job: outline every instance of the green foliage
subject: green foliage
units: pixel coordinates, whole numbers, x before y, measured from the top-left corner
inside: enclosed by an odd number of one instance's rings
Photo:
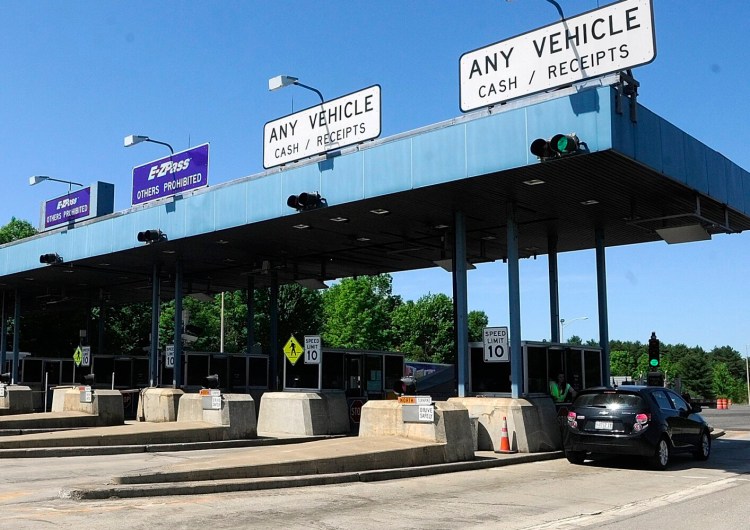
[[[715,398],[712,386],[712,372],[710,362],[707,354],[701,348],[697,348],[690,351],[686,354],[676,363],[675,370],[676,374],[681,377],[683,388],[692,395],[707,398]]]
[[[390,275],[382,274],[377,276],[346,278],[326,291],[323,296],[324,325],[323,342],[326,346],[336,347],[381,350],[392,349],[391,314],[401,303],[400,297],[392,295],[392,279]]]
[[[583,341],[581,337],[577,335],[573,335],[568,338],[565,342],[569,344],[579,345],[583,345]]]
[[[625,376],[632,378],[637,376],[636,364],[637,362],[630,353],[624,350],[610,350],[610,370],[612,375]]]
[[[712,372],[712,389],[717,398],[731,398],[734,390],[735,390],[736,384],[726,364],[722,362],[718,362],[714,364]]]
[[[453,314],[453,305],[451,299],[444,294],[429,294],[422,297],[416,302],[409,301],[402,304],[393,311],[392,318],[396,349],[408,354],[414,360],[431,362],[448,363],[455,363],[455,357]]]
[[[483,329],[488,326],[489,319],[485,311],[475,310],[468,313],[468,328],[469,342],[477,342],[483,340]]]
[[[14,217],[8,223],[0,228],[0,244],[3,244],[29,237],[37,233],[37,230],[27,221],[23,220],[19,220]]]

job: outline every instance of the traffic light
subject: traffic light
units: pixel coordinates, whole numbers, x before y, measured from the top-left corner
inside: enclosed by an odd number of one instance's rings
[[[5,384],[9,384],[11,383],[12,377],[10,372],[8,372],[0,374],[0,383]]]
[[[289,195],[287,202],[288,206],[297,210],[298,211],[303,211],[326,207],[327,203],[326,199],[322,198],[318,192],[310,193],[304,192],[297,195]]]
[[[649,362],[649,370],[654,372],[659,370],[660,364],[660,342],[657,338],[655,332],[652,332],[651,337],[649,340],[648,348]]]
[[[47,254],[42,254],[39,259],[42,264],[57,264],[63,262],[63,258],[59,255],[55,253],[49,253]]]
[[[530,147],[530,151],[542,161],[571,155],[580,152],[581,148],[581,143],[576,134],[555,134],[549,141],[541,138],[534,140]]]
[[[137,241],[147,243],[152,243],[162,241],[166,239],[166,235],[162,231],[158,229],[151,230],[147,230],[137,233]]]

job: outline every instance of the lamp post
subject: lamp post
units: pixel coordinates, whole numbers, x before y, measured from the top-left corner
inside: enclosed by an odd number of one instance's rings
[[[163,145],[169,148],[172,155],[174,155],[174,151],[171,145],[165,142],[160,141],[151,139],[147,136],[137,135],[129,135],[124,138],[124,147],[130,147],[139,143],[148,142]]]
[[[581,320],[587,320],[588,318],[587,316],[583,316],[567,320],[561,318],[560,321],[560,342],[563,343],[564,341],[564,327],[567,325],[571,324],[573,322]]]
[[[301,83],[296,77],[284,75],[279,75],[268,80],[269,91],[275,91],[291,85],[296,85],[316,93],[320,99],[321,103],[325,102],[323,96],[319,90],[313,87]]]
[[[29,185],[32,186],[44,181],[52,181],[57,182],[64,183],[69,185],[69,193],[71,192],[73,184],[74,185],[81,187],[83,187],[83,185],[79,183],[67,180],[57,179],[49,176],[43,175],[38,175],[29,177]]]

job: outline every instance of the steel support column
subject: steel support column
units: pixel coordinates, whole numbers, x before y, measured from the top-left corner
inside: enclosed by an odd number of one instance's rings
[[[518,228],[516,218],[516,208],[514,203],[507,203],[507,247],[509,302],[510,334],[511,390],[511,397],[515,399],[520,397],[523,388],[522,367],[521,330],[519,254],[518,243]]]
[[[183,347],[182,335],[183,331],[183,285],[184,277],[182,260],[178,259],[175,264],[174,297],[174,362],[172,382],[173,388],[180,388],[183,383],[183,365],[182,361]]]
[[[598,300],[599,335],[599,340],[602,351],[602,370],[603,384],[608,386],[610,379],[610,350],[608,328],[607,292],[606,279],[605,241],[603,228],[599,227],[595,231],[596,258],[597,278]]]
[[[247,291],[247,300],[246,304],[247,310],[247,318],[246,322],[247,342],[246,351],[248,354],[253,352],[251,351],[255,341],[254,329],[255,301],[254,303],[255,282],[253,276],[248,276]]]
[[[459,397],[465,397],[469,386],[468,375],[469,352],[468,345],[468,307],[467,284],[467,260],[465,218],[463,212],[454,212],[454,246],[452,274],[453,284],[456,350],[457,358],[457,383]]]
[[[158,385],[158,365],[159,325],[160,303],[160,263],[154,263],[152,273],[152,302],[151,325],[151,334],[149,360],[149,386],[154,387]]]
[[[560,343],[560,323],[559,300],[559,286],[558,263],[557,259],[558,253],[558,238],[557,233],[550,233],[548,236],[548,259],[549,281],[550,317],[551,343]]]
[[[5,310],[5,298],[7,292],[3,291],[2,296],[2,307],[1,309],[2,321],[0,324],[0,373],[4,373],[6,363],[7,347],[7,324]]]
[[[278,306],[279,290],[278,275],[274,270],[271,278],[269,310],[270,322],[269,366],[269,371],[270,375],[269,386],[269,390],[278,390],[283,387],[279,385],[279,378],[278,361],[280,354],[280,349],[278,339]]]
[[[20,339],[20,333],[21,303],[19,289],[15,289],[14,322],[13,351],[12,382],[15,383],[19,382],[19,373],[18,375],[19,365]]]

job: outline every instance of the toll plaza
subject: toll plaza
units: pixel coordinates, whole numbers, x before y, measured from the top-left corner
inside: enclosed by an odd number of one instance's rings
[[[5,293],[2,306],[18,325],[22,314],[31,319],[51,292],[68,306],[152,301],[152,333],[146,386],[176,402],[182,390],[184,358],[195,363],[176,341],[171,383],[159,378],[158,317],[160,300],[175,300],[175,335],[182,330],[181,304],[184,294],[268,289],[274,308],[280,284],[296,282],[311,286],[342,277],[442,267],[453,274],[457,363],[454,407],[464,407],[470,415],[507,413],[520,450],[531,452],[555,447],[554,434],[541,434],[555,412],[545,390],[550,371],[563,369],[586,385],[610,381],[606,248],[663,240],[669,243],[705,240],[750,229],[750,173],[638,103],[639,84],[630,68],[654,60],[651,3],[647,0],[626,0],[601,8],[627,27],[602,39],[636,39],[616,45],[638,47],[630,61],[571,77],[559,75],[537,91],[510,96],[505,92],[521,84],[492,82],[500,58],[512,67],[511,48],[521,53],[522,41],[504,41],[462,56],[461,109],[466,113],[448,121],[389,137],[320,148],[308,158],[268,161],[264,172],[212,186],[202,173],[198,188],[172,187],[168,196],[149,188],[126,210],[70,222],[0,248],[0,282]],[[364,355],[328,359],[335,370],[284,360],[303,353],[303,342],[287,344],[272,316],[268,343],[260,346],[266,360],[269,392],[263,394],[258,421],[262,420],[265,399],[276,401],[276,416],[290,405],[338,418],[342,400],[326,401],[325,384],[359,394],[388,390],[389,360]],[[560,253],[595,249],[599,348],[579,348],[561,344],[557,263]],[[467,271],[479,263],[497,263],[499,281],[507,282],[509,313],[507,346],[475,362],[467,336]],[[522,293],[519,270],[524,259],[548,256],[550,313],[536,317],[550,322],[549,344],[524,342],[520,311]],[[370,98],[370,120],[379,110],[380,91],[370,88],[346,98]],[[14,334],[10,379],[19,383],[18,354],[22,338]],[[572,20],[584,31],[598,25],[599,9]],[[605,61],[595,51],[569,61],[591,60],[600,66]],[[271,126],[268,135],[293,134],[293,127]],[[493,445],[500,423],[484,426]],[[92,357],[117,354],[92,345]],[[328,433],[342,428],[339,419],[321,429]],[[184,162],[172,172],[180,183],[181,171],[191,171]],[[561,32],[559,23],[538,31]],[[253,349],[252,329],[248,329],[248,353]],[[155,161],[152,168],[169,168],[165,161]],[[322,112],[339,112],[321,102]]]

